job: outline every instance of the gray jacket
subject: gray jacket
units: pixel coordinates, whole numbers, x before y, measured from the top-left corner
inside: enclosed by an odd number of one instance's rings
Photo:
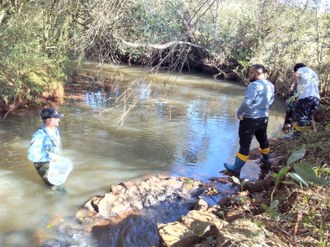
[[[250,118],[257,118],[268,117],[268,113],[269,107],[273,102],[274,98],[274,88],[273,84],[269,81],[265,79],[261,79],[252,82],[248,85],[246,91],[244,99],[237,111],[237,117]]]

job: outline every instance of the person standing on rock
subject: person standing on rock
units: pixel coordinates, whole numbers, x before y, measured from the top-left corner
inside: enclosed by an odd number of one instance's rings
[[[53,190],[58,190],[65,188],[62,186],[54,186],[48,179],[49,163],[58,161],[62,152],[62,146],[60,134],[58,128],[60,119],[65,115],[58,113],[56,109],[48,107],[42,110],[40,114],[43,122],[42,126],[33,134],[29,149],[28,150],[28,159],[34,162],[35,167],[39,175],[47,185],[51,186]]]
[[[272,83],[266,79],[267,70],[262,64],[255,64],[250,67],[248,80],[249,80],[244,99],[237,111],[237,116],[240,121],[239,124],[239,132],[238,130],[240,148],[235,158],[235,163],[232,165],[224,162],[224,166],[227,170],[235,175],[239,175],[242,168],[248,159],[249,155],[250,147],[253,137],[255,136],[260,146],[260,151],[262,155],[262,161],[265,166],[269,167],[271,164],[269,158],[270,147],[267,136],[268,116],[269,107],[273,103],[274,97],[274,87]]]
[[[299,135],[303,131],[309,129],[312,124],[313,115],[320,103],[319,84],[319,79],[317,73],[302,63],[298,63],[294,65],[294,73],[291,79],[291,83],[297,87],[298,100],[295,106],[294,113],[294,122],[293,126],[295,135]]]

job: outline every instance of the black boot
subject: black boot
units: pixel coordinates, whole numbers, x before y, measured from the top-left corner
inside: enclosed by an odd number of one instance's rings
[[[260,149],[261,155],[262,153],[261,160],[261,168],[265,168],[269,169],[271,167],[272,163],[270,159],[270,155],[269,154],[270,150],[269,146],[268,148]]]
[[[270,159],[270,155],[268,154],[262,154],[261,159],[261,166],[262,168],[266,168],[269,169],[271,167],[272,163]]]

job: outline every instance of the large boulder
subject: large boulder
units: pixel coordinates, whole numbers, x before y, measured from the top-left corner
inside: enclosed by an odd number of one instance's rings
[[[173,201],[179,198],[185,200],[190,200],[197,197],[201,192],[202,194],[203,187],[201,182],[191,179],[180,177],[153,176],[143,180],[131,181],[112,186],[109,192],[103,195],[95,196],[86,202],[76,213],[76,217],[80,222],[85,224],[86,228],[89,231],[95,226],[114,224],[120,221],[130,215],[138,214],[141,209],[154,206],[164,201]]]

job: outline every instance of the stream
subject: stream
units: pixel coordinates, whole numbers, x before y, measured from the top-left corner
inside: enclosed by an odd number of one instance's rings
[[[182,74],[178,75],[165,73],[150,74],[141,68],[108,65],[103,68],[103,72],[115,82],[109,87],[81,93],[80,97],[70,97],[57,110],[65,115],[59,123],[63,146],[63,154],[73,162],[74,168],[66,183],[67,195],[57,198],[43,183],[32,164],[26,156],[32,134],[41,126],[39,111],[19,111],[14,114],[10,114],[0,122],[0,170],[0,193],[2,201],[0,205],[0,246],[33,246],[36,230],[46,228],[51,217],[69,217],[74,215],[78,208],[94,195],[103,194],[109,191],[110,186],[125,181],[142,178],[149,175],[165,174],[173,176],[184,176],[206,181],[211,177],[221,176],[220,172],[225,161],[233,162],[235,154],[238,150],[238,121],[235,114],[244,94],[245,87],[241,83],[216,80],[210,77],[196,74]],[[276,99],[270,110],[268,137],[280,135],[284,118],[285,102]],[[84,68],[90,76],[98,73],[96,65],[88,64]],[[128,99],[120,103],[117,98],[124,92]],[[248,176],[255,176],[255,171],[252,167]],[[166,217],[160,217],[158,221],[167,221]],[[104,83],[99,79],[95,79],[95,83]],[[254,139],[252,147],[258,146]],[[122,239],[130,237],[121,235]],[[127,234],[134,234],[133,230]]]

